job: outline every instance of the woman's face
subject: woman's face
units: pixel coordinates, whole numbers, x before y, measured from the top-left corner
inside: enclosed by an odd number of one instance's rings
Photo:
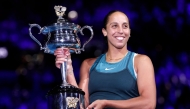
[[[120,49],[126,46],[127,44],[127,42],[130,36],[130,32],[129,23],[128,19],[126,15],[120,12],[115,12],[113,13],[109,16],[108,21],[106,27],[106,29],[103,28],[102,31],[105,37],[106,36],[107,36],[108,42],[109,47],[113,46],[119,49]]]

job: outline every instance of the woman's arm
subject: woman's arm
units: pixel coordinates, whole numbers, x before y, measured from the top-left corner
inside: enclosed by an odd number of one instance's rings
[[[73,70],[71,56],[69,50],[70,49],[63,48],[65,49],[61,48],[59,48],[55,50],[54,55],[56,56],[55,63],[56,67],[59,68],[60,68],[61,64],[65,61],[67,61],[67,82],[70,84],[80,88],[81,89],[85,92],[85,106],[86,108],[89,104],[89,96],[88,89],[89,75],[89,71],[91,67],[95,60],[95,58],[92,58],[84,60],[81,65],[80,70],[80,81],[78,86],[73,72]]]
[[[54,53],[55,57],[56,55],[55,64],[57,68],[60,68],[61,65],[64,61],[67,62],[67,81],[68,83],[77,87],[78,87],[74,74],[73,70],[71,57],[69,49],[65,48],[57,48]]]
[[[156,105],[156,87],[154,73],[154,69],[151,61],[149,57],[145,55],[137,55],[135,58],[135,62],[134,64],[135,70],[137,73],[137,80],[138,88],[140,96],[138,97],[132,98],[128,100],[98,100],[94,102],[90,105],[89,104],[88,109],[97,108],[95,109],[100,109],[108,107],[120,109],[155,109]]]
[[[92,58],[84,60],[81,66],[80,71],[80,77],[79,88],[81,88],[85,93],[85,97],[84,95],[85,99],[85,106],[86,108],[89,104],[89,93],[88,89],[89,77],[89,72],[91,67],[95,60],[95,58]]]

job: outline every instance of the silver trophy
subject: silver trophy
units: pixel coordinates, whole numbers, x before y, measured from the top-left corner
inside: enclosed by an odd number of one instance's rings
[[[91,27],[89,26],[85,26],[81,28],[80,26],[73,23],[70,23],[65,19],[63,17],[65,13],[66,9],[66,7],[60,6],[54,6],[55,12],[58,17],[57,22],[52,25],[48,26],[41,27],[40,25],[36,24],[30,24],[29,33],[30,37],[37,43],[39,44],[40,48],[40,50],[44,50],[44,54],[45,53],[53,54],[56,49],[61,47],[62,48],[69,48],[70,52],[73,53],[80,54],[82,50],[84,52],[84,48],[89,41],[93,38],[93,31]],[[47,95],[48,101],[48,108],[51,109],[82,109],[85,107],[84,104],[84,91],[72,85],[67,82],[66,77],[67,74],[66,69],[67,63],[63,62],[61,66],[61,71],[62,79],[63,83],[62,84],[55,87],[49,91],[48,91]],[[33,35],[31,31],[33,27],[37,27],[39,29],[39,33],[37,34],[42,34],[47,36],[47,40],[43,46],[42,45]],[[78,36],[79,31],[81,35],[85,35],[83,33],[83,29],[89,29],[91,33],[91,36],[82,46],[80,40]],[[53,33],[53,37],[51,36]]]

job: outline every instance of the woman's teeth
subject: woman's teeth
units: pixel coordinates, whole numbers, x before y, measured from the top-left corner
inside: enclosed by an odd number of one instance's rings
[[[116,37],[116,39],[121,40],[125,39],[123,38],[125,37]]]

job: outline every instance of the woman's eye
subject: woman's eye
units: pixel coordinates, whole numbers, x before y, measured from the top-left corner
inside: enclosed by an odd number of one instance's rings
[[[122,27],[127,28],[128,28],[128,25],[125,25]]]
[[[112,25],[112,28],[116,28],[118,26],[116,25]]]

